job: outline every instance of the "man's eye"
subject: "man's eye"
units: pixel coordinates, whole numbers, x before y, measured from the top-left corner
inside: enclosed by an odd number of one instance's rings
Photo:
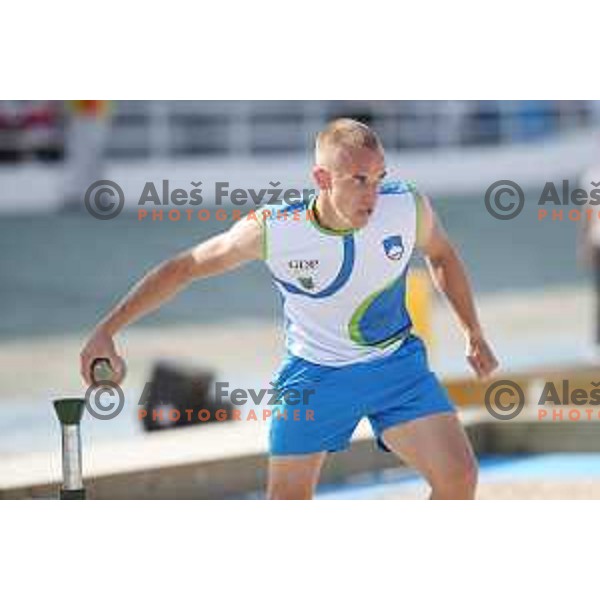
[[[354,178],[356,182],[362,185],[363,184],[367,183],[367,177],[362,175],[355,175]]]

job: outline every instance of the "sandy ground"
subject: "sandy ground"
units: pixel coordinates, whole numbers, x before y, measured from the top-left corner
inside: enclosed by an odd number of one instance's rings
[[[477,495],[477,500],[560,500],[567,499],[571,500],[600,499],[600,480],[582,480],[562,481],[551,480],[490,482],[480,484]],[[406,500],[413,499],[425,499],[428,495],[428,488],[424,486],[412,486],[403,492],[378,496],[378,499]]]
[[[127,361],[128,371],[127,385],[141,388],[148,377],[153,364],[160,359],[213,368],[223,379],[246,386],[268,381],[283,354],[282,331],[272,322],[231,321],[222,324],[152,327],[152,317],[147,317],[143,326],[131,327],[118,336],[117,343]],[[567,358],[571,362],[584,355],[589,347],[593,328],[593,297],[589,288],[576,287],[553,289],[536,293],[509,293],[477,298],[482,320],[497,352],[505,371],[525,365],[533,366],[543,362],[559,363]],[[0,363],[3,367],[0,382],[0,402],[29,401],[44,401],[57,396],[80,395],[84,388],[79,373],[79,353],[87,335],[83,334],[0,342]],[[430,358],[433,368],[442,373],[460,374],[469,372],[464,359],[464,343],[447,305],[437,297],[432,314],[434,338],[430,346]]]
[[[483,500],[511,500],[520,499],[524,500],[545,499],[569,499],[573,500],[588,499],[600,499],[600,481],[584,481],[560,482],[552,481],[500,483],[490,483],[482,485],[477,497]]]

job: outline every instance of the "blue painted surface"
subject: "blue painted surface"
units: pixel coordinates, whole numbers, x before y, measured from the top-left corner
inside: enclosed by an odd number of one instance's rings
[[[559,481],[579,479],[600,479],[600,453],[551,453],[549,454],[526,454],[503,456],[485,456],[479,458],[480,472],[480,482],[484,483],[500,481],[529,481],[539,479]],[[424,479],[415,473],[394,474],[393,472],[369,474],[369,475],[343,485],[333,485],[319,486],[316,498],[321,499],[372,499],[380,496],[403,492],[411,487],[423,485]]]

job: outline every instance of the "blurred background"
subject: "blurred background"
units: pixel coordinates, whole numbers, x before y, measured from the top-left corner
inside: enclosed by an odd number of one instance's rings
[[[384,143],[389,170],[396,176],[414,179],[423,192],[430,195],[442,221],[468,267],[485,328],[500,357],[503,373],[571,364],[589,364],[595,356],[594,270],[581,259],[581,223],[537,218],[537,201],[547,180],[573,186],[586,185],[600,162],[600,101],[0,101],[0,463],[22,471],[22,481],[37,468],[39,481],[56,477],[57,426],[49,402],[55,397],[83,394],[79,373],[79,352],[95,323],[141,276],[160,261],[231,226],[231,221],[139,221],[136,210],[144,184],[168,179],[172,188],[192,189],[192,182],[202,181],[203,208],[214,206],[214,182],[229,181],[231,188],[271,188],[271,182],[281,182],[280,188],[311,188],[310,170],[315,133],[330,119],[350,116],[374,127]],[[131,454],[153,435],[189,435],[195,427],[156,434],[145,432],[136,415],[137,398],[159,362],[194,373],[206,369],[233,388],[266,387],[283,353],[280,302],[263,265],[256,264],[208,281],[198,281],[169,304],[126,330],[117,341],[128,363],[127,404],[119,417],[109,421],[86,420],[85,440],[96,448],[122,442]],[[426,291],[426,318],[432,366],[445,378],[468,377],[462,338],[442,298]],[[89,185],[100,178],[115,181],[125,192],[125,210],[114,220],[93,219],[83,207],[83,194]],[[493,182],[505,179],[516,181],[526,192],[525,208],[519,217],[506,221],[493,219],[484,206],[485,191]],[[229,438],[231,452],[244,447],[246,436]],[[201,426],[229,432],[229,424]],[[242,425],[260,430],[258,437],[264,436],[264,424]]]

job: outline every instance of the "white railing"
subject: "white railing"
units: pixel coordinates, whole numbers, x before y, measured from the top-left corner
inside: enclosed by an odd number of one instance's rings
[[[240,156],[271,153],[305,153],[314,135],[328,120],[341,116],[350,116],[372,124],[381,136],[386,147],[393,150],[481,145],[497,145],[530,141],[600,123],[600,101],[483,101],[299,101],[223,102],[180,102],[123,102],[115,106],[111,150],[129,148],[134,154],[160,156],[207,154],[226,154]],[[145,140],[149,136],[152,141],[151,146]]]
[[[111,158],[161,158],[202,155],[224,155],[241,157],[259,154],[306,153],[314,135],[328,120],[341,116],[357,118],[374,126],[387,149],[403,151],[411,149],[501,145],[531,141],[600,124],[600,101],[248,101],[120,101],[112,103],[107,153]],[[57,116],[53,126],[47,126],[43,135],[32,136],[27,127],[19,124],[19,112],[26,112],[34,103],[1,101],[0,106],[0,158],[28,156],[28,139],[51,140],[53,149],[59,149],[64,140],[69,114],[62,104],[51,103]]]

